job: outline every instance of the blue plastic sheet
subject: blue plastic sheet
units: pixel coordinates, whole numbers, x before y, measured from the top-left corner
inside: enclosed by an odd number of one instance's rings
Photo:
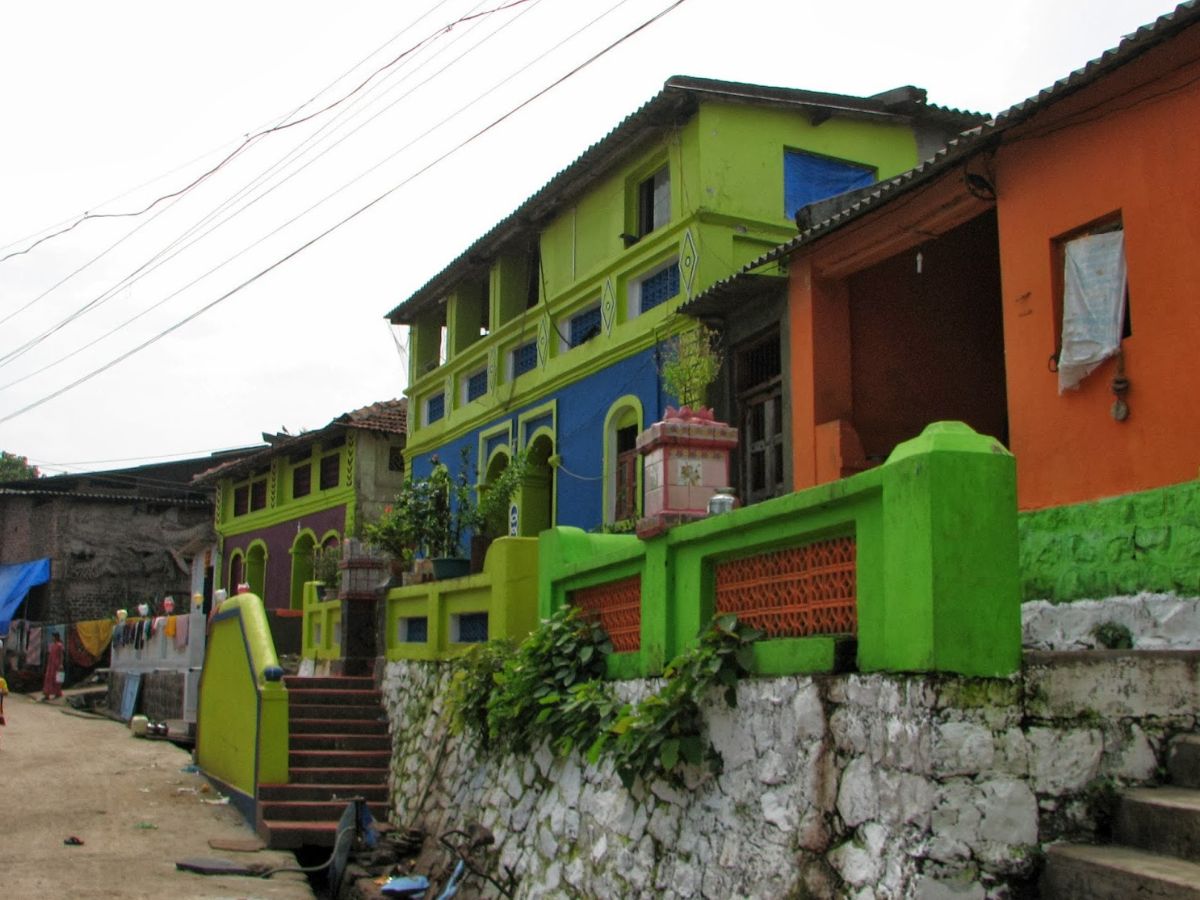
[[[6,634],[14,614],[30,589],[50,581],[50,559],[44,558],[30,562],[0,565],[0,634]]]
[[[788,218],[794,218],[797,210],[807,205],[850,190],[871,185],[875,180],[875,169],[854,163],[797,151],[785,151],[785,213]]]

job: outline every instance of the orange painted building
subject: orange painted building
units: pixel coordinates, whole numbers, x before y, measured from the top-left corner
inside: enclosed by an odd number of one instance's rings
[[[792,487],[799,490],[875,464],[931,421],[956,418],[1003,441],[1017,457],[1019,505],[1029,509],[1111,496],[1196,479],[1200,461],[1200,290],[1200,9],[1180,7],[1075,74],[953,143],[933,160],[832,213],[750,268],[779,260],[788,273],[787,344]],[[1056,364],[1063,324],[1064,256],[1068,243],[1091,233],[1123,233],[1127,284],[1119,351],[1083,379],[1078,389],[1060,392]],[[702,301],[711,310],[728,283]]]

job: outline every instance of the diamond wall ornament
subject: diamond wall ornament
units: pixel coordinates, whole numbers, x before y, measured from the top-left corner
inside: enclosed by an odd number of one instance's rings
[[[498,348],[494,346],[489,350],[487,368],[488,389],[490,393],[496,391],[498,380],[497,376],[498,368]]]
[[[679,269],[682,277],[684,290],[687,297],[691,299],[695,280],[698,270],[698,249],[690,228],[684,232],[680,245],[679,258]]]
[[[601,306],[604,331],[606,335],[611,335],[616,315],[616,301],[615,290],[611,276],[605,280],[602,292]]]
[[[549,356],[549,347],[551,324],[550,319],[548,314],[544,313],[538,325],[537,343],[538,359],[540,367],[544,369],[547,364]]]

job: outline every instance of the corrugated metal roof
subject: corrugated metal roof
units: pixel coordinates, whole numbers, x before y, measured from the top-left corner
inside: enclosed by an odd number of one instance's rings
[[[584,151],[577,159],[554,175],[548,182],[386,316],[395,324],[410,324],[416,314],[450,289],[471,266],[481,265],[503,245],[524,233],[534,234],[539,225],[620,162],[635,154],[655,130],[688,120],[695,112],[702,96],[719,97],[732,102],[811,109],[831,115],[865,118],[915,119],[956,128],[986,119],[984,114],[928,104],[925,90],[907,85],[867,98],[686,76],[674,76],[666,81],[662,90]]]
[[[950,142],[933,157],[908,172],[878,185],[864,195],[861,191],[854,192],[855,200],[832,215],[817,222],[794,238],[745,265],[740,271],[712,285],[680,308],[681,312],[690,313],[702,299],[715,292],[727,290],[730,283],[762,266],[775,261],[839,228],[948,170],[959,162],[999,140],[1004,132],[1132,61],[1148,50],[1200,21],[1200,7],[1195,0],[1188,0],[1171,11],[1123,38],[1119,44],[1033,96],[1009,108],[991,120],[964,132],[960,137]]]
[[[198,492],[192,491],[190,496],[172,496],[160,495],[156,496],[128,494],[112,494],[84,491],[34,489],[30,488],[8,488],[0,487],[0,496],[20,496],[83,499],[107,502],[134,502],[201,507],[209,507],[213,502],[209,499],[195,497]]]
[[[253,454],[215,467],[198,474],[193,481],[197,484],[212,484],[218,479],[252,471],[279,454],[296,452],[333,434],[350,428],[392,434],[406,434],[407,398],[401,398],[377,402],[342,414],[322,428],[273,441],[271,445]]]

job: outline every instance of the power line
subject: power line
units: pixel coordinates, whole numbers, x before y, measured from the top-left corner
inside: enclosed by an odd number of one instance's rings
[[[625,4],[630,0],[618,0],[618,2],[573,32],[553,46],[483,92],[404,144],[375,164],[304,210],[178,289],[104,333],[42,366],[0,386],[0,390],[8,389],[67,361],[77,353],[94,346],[146,315],[261,244],[353,185],[461,114],[574,38]],[[389,108],[431,81],[485,42],[510,25],[515,18],[448,63],[391,104]],[[0,358],[0,367],[41,340],[40,336],[34,339],[18,352]],[[364,121],[353,131],[341,138],[338,143],[347,139],[368,123]],[[195,240],[200,239],[231,219],[231,215]],[[317,160],[313,159],[287,177],[291,178]],[[263,194],[253,200],[247,207],[267,195]],[[68,322],[64,322],[51,331],[57,331]],[[280,182],[269,190],[273,190],[285,182]],[[88,304],[84,308],[85,312],[92,305]],[[420,170],[414,177],[426,170]],[[386,109],[376,114],[381,115]],[[322,152],[328,152],[332,147]]]
[[[71,224],[38,239],[23,249],[0,256],[0,263],[29,252],[44,242],[70,232],[86,221],[105,218],[123,218],[140,216],[163,202],[188,192],[217,172],[254,143],[269,135],[304,123],[334,108],[359,92],[378,75],[403,59],[418,48],[448,32],[458,25],[476,18],[493,14],[526,3],[531,0],[510,0],[489,10],[460,17],[424,39],[375,71],[348,93],[304,117],[263,129],[246,137],[241,144],[215,165],[189,183],[178,189],[157,198],[139,210],[114,213],[94,213],[86,212]]]
[[[252,284],[380,203],[413,180],[452,156],[604,56],[623,43],[658,21],[683,4],[687,0],[675,0],[671,4],[586,59],[561,76],[429,163],[265,268],[194,312],[150,338],[65,386],[1,418],[0,423],[7,422],[52,400],[88,381],[157,342],[192,321]]]
[[[166,247],[104,292],[38,335],[32,338],[19,347],[0,356],[0,367],[7,365],[87,313],[98,308],[111,299],[124,287],[131,285],[210,234],[283,185],[368,124],[405,97],[411,95],[412,90],[384,109],[381,110],[296,170],[292,172],[250,201],[193,239],[179,246],[186,238],[229,207],[240,198],[246,196],[265,180],[288,163],[308,151],[304,149],[306,145],[315,146],[314,142],[322,132],[337,125],[337,118],[322,126],[315,134],[311,135],[274,164],[263,171],[195,224],[187,229]],[[74,353],[92,346],[157,308],[165,302],[245,253],[282,229],[335,195],[378,167],[378,165],[363,173],[326,197],[321,201],[269,233],[241,251],[169,295],[150,307],[140,312],[108,332],[59,358],[4,385],[0,386],[0,390],[13,386],[60,364],[71,357]],[[133,230],[127,237],[149,224],[169,207],[165,207],[149,220]],[[64,279],[21,309],[26,308],[68,280]],[[485,39],[487,41],[515,19],[502,26]],[[126,238],[123,238],[104,252],[102,256]],[[384,162],[393,158],[396,154],[385,158]],[[534,0],[535,7],[542,0]],[[482,45],[482,41],[470,50]],[[428,83],[428,79],[417,87]],[[85,268],[89,263],[71,275]],[[463,58],[463,53],[455,61]],[[337,115],[344,115],[345,110]],[[7,320],[0,320],[0,324]],[[177,247],[173,252],[168,252]],[[517,16],[523,15],[524,11]]]

